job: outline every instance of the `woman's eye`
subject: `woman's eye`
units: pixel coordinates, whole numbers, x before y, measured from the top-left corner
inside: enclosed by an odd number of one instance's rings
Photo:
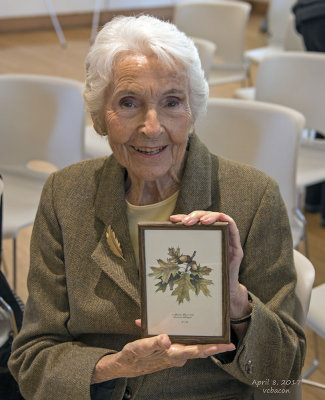
[[[124,99],[120,100],[120,105],[123,107],[127,108],[131,108],[135,107],[135,102],[133,100],[129,99]]]
[[[180,100],[178,99],[171,99],[173,100],[168,100],[167,103],[167,107],[171,107],[172,108],[178,106],[180,104]]]

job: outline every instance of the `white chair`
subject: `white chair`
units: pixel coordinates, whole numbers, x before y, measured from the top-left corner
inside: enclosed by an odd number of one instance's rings
[[[325,140],[319,139],[303,138],[300,143],[298,154],[297,177],[297,187],[299,191],[303,191],[305,187],[319,183],[323,182],[325,179]]]
[[[200,59],[202,68],[205,74],[206,79],[208,80],[213,63],[215,54],[216,52],[216,45],[212,41],[200,38],[192,37],[191,37],[198,51],[198,52]]]
[[[283,46],[271,46],[266,48],[262,48],[253,50],[249,50],[245,53],[247,58],[253,63],[260,64],[264,59],[269,57],[276,56],[280,53],[287,51],[292,53],[297,52],[304,51],[305,48],[302,37],[296,32],[295,27],[295,19],[293,14],[291,13],[288,18],[287,25],[284,42]],[[239,89],[235,91],[234,96],[235,98],[239,98],[247,100],[254,100],[255,98],[256,82],[254,87],[248,87]],[[258,64],[258,69],[260,66]],[[257,74],[259,73],[257,69]]]
[[[295,25],[295,17],[293,13],[290,13],[288,18],[287,23],[284,42],[284,51],[306,51],[306,50],[302,36],[297,32]]]
[[[0,76],[0,108],[1,112],[0,125],[1,134],[0,139],[0,172],[3,177],[5,188],[3,215],[3,237],[13,239],[13,285],[16,289],[17,272],[16,249],[16,238],[20,228],[33,223],[42,187],[49,171],[34,171],[34,164],[41,165],[45,162],[52,166],[51,170],[64,167],[70,164],[84,159],[84,137],[85,113],[82,93],[84,84],[73,80],[49,76],[10,74]]]
[[[294,314],[295,318],[303,328],[306,324],[306,319],[309,308],[310,301],[315,275],[315,270],[309,259],[295,249],[294,251],[294,260],[297,276],[296,294],[297,298],[296,308]],[[290,386],[289,393],[270,395],[265,394],[255,389],[254,400],[268,400],[276,397],[277,400],[302,400],[302,392],[301,385]]]
[[[236,161],[251,165],[263,171],[278,181],[282,196],[286,204],[291,225],[295,248],[302,240],[306,241],[305,223],[297,212],[296,179],[296,162],[300,136],[305,122],[304,117],[297,111],[281,106],[266,103],[233,99],[222,99],[210,98],[208,102],[207,115],[197,121],[196,130],[199,136],[213,153]]]
[[[306,124],[308,129],[313,129],[325,132],[325,122],[323,110],[325,91],[325,54],[313,52],[294,52],[288,51],[265,57],[258,67],[256,79],[255,88],[242,88],[235,91],[234,97],[247,100],[255,100],[284,105],[297,110],[304,114],[306,118]]]
[[[87,125],[85,128],[85,159],[100,157],[105,157],[113,153],[111,149],[108,141],[107,136],[103,136],[98,134],[94,129],[93,125]]]
[[[325,132],[325,115],[324,111],[325,97],[325,53],[303,52],[284,52],[279,54],[266,57],[258,66],[255,88],[243,88],[236,90],[234,96],[237,98],[251,100],[252,98],[258,101],[268,102],[283,105],[299,111],[306,117],[306,129],[310,131],[313,130]],[[314,142],[310,140],[302,140],[298,156],[297,179],[297,187],[301,193],[306,186],[321,182],[325,180],[325,148],[323,144],[320,140]]]
[[[214,60],[209,76],[209,84],[212,85],[241,81],[243,84],[249,76],[249,66],[244,56],[246,26],[250,13],[251,5],[242,1],[220,0],[212,2],[210,1],[198,2],[182,2],[175,5],[174,20],[175,25],[189,36],[210,40],[216,45],[216,52]]]
[[[308,258],[298,251],[294,249],[294,261],[297,274],[297,280],[296,293],[300,303],[297,307],[295,313],[295,318],[304,328],[307,323],[308,326],[308,313],[309,313],[312,294],[312,290],[314,282],[315,276],[315,270],[312,263]]]
[[[267,14],[267,22],[269,38],[267,46],[262,47],[245,51],[245,56],[251,63],[259,64],[265,56],[271,55],[286,50],[297,50],[296,46],[299,41],[298,33],[294,32],[293,27],[293,16],[291,12],[292,5],[294,4],[295,0],[269,0],[269,6]],[[301,41],[301,49],[304,48]]]
[[[325,295],[325,283],[324,283],[312,289],[310,305],[306,323],[308,327],[312,330],[314,335],[315,357],[312,365],[303,375],[303,383],[309,384],[320,388],[325,389],[325,381],[323,384],[307,379],[306,378],[319,366],[320,362],[319,358],[318,341],[318,336],[320,336],[324,341],[325,337],[325,315],[324,311]]]

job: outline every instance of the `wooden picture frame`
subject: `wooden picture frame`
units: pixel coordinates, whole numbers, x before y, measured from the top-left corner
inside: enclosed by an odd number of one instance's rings
[[[140,265],[141,297],[141,321],[142,337],[149,337],[164,333],[168,334],[173,343],[197,344],[202,343],[230,343],[230,321],[228,271],[228,222],[219,222],[209,225],[198,224],[190,226],[168,222],[146,222],[138,224]]]

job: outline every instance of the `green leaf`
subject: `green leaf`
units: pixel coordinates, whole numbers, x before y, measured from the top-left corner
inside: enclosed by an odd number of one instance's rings
[[[178,272],[179,268],[178,264],[171,262],[167,263],[160,259],[156,261],[159,263],[160,267],[150,267],[153,272],[148,275],[152,276],[156,279],[161,279],[163,283],[167,284],[171,276],[175,276]]]
[[[211,295],[208,287],[206,286],[211,285],[213,285],[213,281],[205,279],[201,279],[199,282],[199,292],[196,294],[199,294],[201,290],[205,296],[210,297],[211,297]]]
[[[172,289],[173,291],[174,287],[175,279],[176,281],[179,277],[179,275],[174,276],[176,277],[170,277],[168,284],[171,291]]]
[[[166,284],[168,283],[162,283],[161,281],[159,282],[155,285],[157,287],[156,292],[160,291],[165,292],[168,285]]]
[[[206,266],[202,267],[200,267],[199,265],[198,270],[202,275],[209,275],[211,273],[212,269]]]
[[[169,262],[173,262],[177,263],[180,255],[180,249],[178,246],[176,250],[172,247],[170,248],[168,248],[168,254],[170,257],[171,258],[167,258],[168,263]]]
[[[194,288],[195,294],[198,295],[200,291],[200,283],[201,279],[196,273],[196,276],[195,277],[192,273],[191,275],[191,282]]]
[[[190,301],[189,291],[191,290],[195,291],[195,289],[191,282],[191,280],[190,275],[186,273],[182,273],[179,279],[175,280],[174,283],[177,287],[172,293],[172,295],[177,296],[177,300],[179,304],[183,302],[185,298],[188,301]]]
[[[203,278],[203,276],[208,275],[211,273],[212,269],[208,267],[201,267],[199,265],[196,271],[191,271],[191,273],[193,276],[197,276],[201,278]]]

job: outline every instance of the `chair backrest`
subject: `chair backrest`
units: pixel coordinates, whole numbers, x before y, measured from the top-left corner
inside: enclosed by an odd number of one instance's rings
[[[315,270],[313,265],[309,259],[297,250],[294,250],[294,261],[297,274],[297,279],[296,294],[300,304],[296,309],[295,313],[295,317],[298,322],[304,327],[306,324],[306,320],[310,303],[311,295],[315,277]]]
[[[304,118],[300,113],[285,107],[254,101],[245,101],[233,99],[210,98],[208,102],[207,115],[199,119],[196,124],[196,132],[212,153],[240,162],[251,165],[265,172],[279,183],[280,190],[288,210],[289,218],[292,219],[296,208],[296,169],[299,140],[304,124]]]
[[[296,308],[294,314],[296,320],[304,327],[305,325],[310,302],[311,294],[315,276],[315,270],[309,259],[295,249],[294,251],[294,261],[297,277],[296,293],[297,301]],[[280,400],[302,400],[302,391],[301,389],[302,385],[292,385],[288,393],[272,395],[265,394],[261,391],[255,390],[254,395],[254,400],[267,400],[273,398]]]
[[[287,22],[284,41],[284,50],[289,51],[304,51],[306,50],[302,36],[296,31],[295,24],[295,17],[293,13],[290,13]]]
[[[191,37],[198,51],[198,52],[200,59],[202,68],[205,74],[206,79],[208,79],[211,68],[213,63],[214,57],[216,51],[216,47],[215,43],[214,43],[209,40],[203,39],[201,38]]]
[[[267,14],[268,27],[269,39],[269,44],[276,46],[283,46],[285,39],[288,20],[292,7],[296,0],[269,0],[269,6]]]
[[[212,41],[216,46],[216,59],[221,63],[239,65],[243,64],[243,56],[245,45],[245,35],[247,23],[251,8],[250,4],[241,1],[221,0],[212,2],[210,1],[198,2],[182,2],[175,5],[174,20],[175,25],[189,36],[206,39]]]
[[[257,69],[255,99],[260,101],[273,103],[283,105],[294,109],[302,113],[306,119],[306,128],[316,130],[321,132],[325,132],[325,114],[324,110],[325,98],[325,53],[303,52],[293,52],[287,51],[264,58]]]
[[[0,166],[25,166],[32,160],[37,160],[49,162],[60,168],[83,159],[85,115],[84,104],[82,94],[83,84],[77,81],[56,77],[37,75],[11,74],[2,74],[0,78],[0,108],[1,112],[0,125]]]

